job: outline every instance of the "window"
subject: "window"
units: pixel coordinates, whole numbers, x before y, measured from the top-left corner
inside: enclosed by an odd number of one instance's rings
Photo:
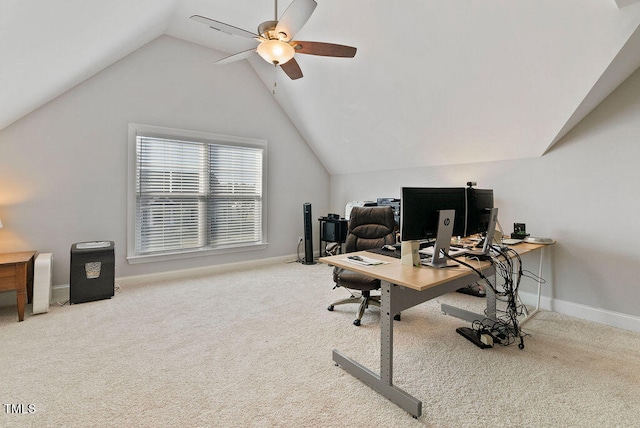
[[[130,157],[129,206],[128,261],[133,263],[154,259],[167,259],[262,248],[266,248],[264,184],[266,157],[266,141],[131,124],[130,129]]]

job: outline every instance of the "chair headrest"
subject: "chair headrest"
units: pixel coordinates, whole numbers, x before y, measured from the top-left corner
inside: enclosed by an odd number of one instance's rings
[[[353,207],[349,220],[349,232],[361,237],[372,238],[380,238],[394,232],[395,227],[394,212],[392,207],[388,206],[378,206],[374,207]]]

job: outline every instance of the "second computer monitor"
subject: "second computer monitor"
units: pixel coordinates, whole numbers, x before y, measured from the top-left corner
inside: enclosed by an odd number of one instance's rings
[[[495,231],[497,224],[498,208],[487,209],[488,215],[488,222],[483,232],[485,235],[484,241],[482,243],[482,250],[472,250],[467,252],[467,255],[485,256],[489,255],[493,244],[500,244],[500,242],[494,242]]]
[[[494,208],[494,204],[493,189],[483,189],[467,188],[466,191],[468,211],[467,212],[467,221],[466,234],[467,236],[486,232],[489,225],[490,217],[490,209]]]

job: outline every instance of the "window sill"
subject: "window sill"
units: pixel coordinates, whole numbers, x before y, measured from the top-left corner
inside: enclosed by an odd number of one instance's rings
[[[239,246],[233,246],[224,248],[208,249],[201,249],[185,251],[156,254],[140,255],[127,256],[127,260],[129,264],[138,264],[192,258],[195,257],[211,256],[223,254],[238,253],[250,251],[263,250],[267,248],[267,242],[262,242],[260,243],[250,244]]]

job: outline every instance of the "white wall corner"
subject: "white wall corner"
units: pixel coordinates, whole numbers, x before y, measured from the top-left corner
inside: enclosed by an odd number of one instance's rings
[[[618,8],[622,8],[631,4],[640,2],[640,0],[615,0],[615,2]]]

